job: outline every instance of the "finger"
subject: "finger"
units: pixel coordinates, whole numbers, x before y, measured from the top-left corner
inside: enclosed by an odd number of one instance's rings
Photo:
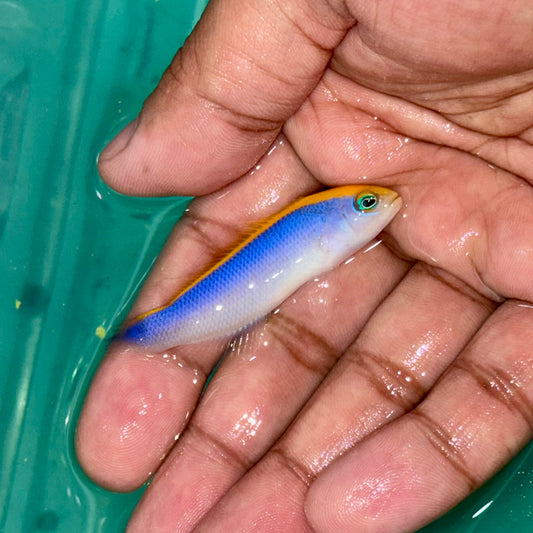
[[[185,433],[145,493],[129,525],[130,532],[157,529],[187,531],[192,530],[199,519],[268,449],[285,429],[342,352],[354,338],[376,306],[404,274],[408,267],[384,246],[378,246],[365,253],[357,254],[354,259],[301,289],[280,307],[264,326],[244,336],[225,359],[207,390]]]
[[[223,344],[215,342],[169,350],[163,354],[153,354],[135,347],[117,343],[112,345],[94,379],[79,420],[76,443],[78,457],[84,470],[100,484],[114,490],[131,490],[144,482],[157,468],[185,426],[198,398],[205,380],[223,349]],[[317,186],[284,140],[280,139],[268,156],[264,157],[259,168],[226,190],[193,203],[186,218],[175,230],[134,304],[131,314],[137,314],[162,305],[170,300],[174,294],[236,238],[246,225],[276,211],[287,202]]]
[[[528,137],[530,131],[530,123],[520,125],[521,135],[503,136],[496,136],[472,130],[454,123],[450,118],[429,109],[398,98],[363,87],[329,70],[324,77],[324,86],[349,107],[356,106],[371,117],[379,117],[378,121],[374,119],[374,129],[380,121],[389,128],[389,138],[394,131],[402,134],[397,136],[395,147],[392,139],[388,143],[389,153],[396,154],[400,160],[409,158],[409,139],[416,139],[436,145],[460,149],[523,178],[533,184],[533,171],[528,163],[533,153],[533,147]],[[325,104],[316,102],[321,92],[314,91],[311,100],[314,107]],[[528,115],[521,111],[522,119]],[[298,114],[303,113],[302,107]]]
[[[272,523],[289,520],[288,530],[301,531],[307,525],[302,510],[307,486],[330,463],[375,430],[406,412],[419,402],[490,312],[493,305],[476,295],[462,284],[440,276],[439,272],[416,265],[375,312],[353,346],[345,353],[286,434],[267,456],[220,502],[201,524],[205,532],[216,523],[231,531],[238,520],[244,530],[267,513]]]
[[[84,470],[97,484],[114,491],[129,491],[141,486],[157,468],[189,419],[189,410],[199,396],[213,360],[201,364],[202,359],[191,353],[187,355],[169,352],[163,356],[150,356],[143,352],[114,345],[110,349],[93,380],[85,401],[76,432],[76,452],[78,460]]]
[[[308,169],[322,182],[329,183],[335,179],[349,182],[354,174],[366,179],[395,187],[401,192],[404,202],[402,224],[393,224],[391,231],[403,254],[449,271],[478,291],[493,299],[515,298],[529,301],[533,299],[533,287],[529,281],[533,276],[533,189],[525,180],[489,165],[480,159],[461,152],[406,138],[388,125],[386,115],[380,122],[353,105],[345,93],[326,96],[317,91],[284,129]],[[314,130],[315,136],[304,136],[304,130]],[[330,142],[340,138],[343,142]]]
[[[250,169],[267,150],[278,134],[284,121],[295,112],[317,83],[331,56],[331,50],[338,44],[354,21],[341,1],[334,7],[322,0],[302,4],[296,0],[288,2],[264,2],[260,0],[213,0],[201,20],[164,75],[158,87],[146,102],[140,116],[121,133],[100,156],[99,166],[102,176],[114,188],[122,192],[141,195],[180,194],[204,194],[225,185]]]
[[[443,154],[442,167],[436,168],[431,178],[431,184],[421,182],[410,189],[413,195],[418,197],[412,203],[411,217],[407,214],[405,226],[398,228],[402,234],[394,235],[405,253],[435,265],[454,274],[476,290],[495,301],[509,298],[533,300],[533,287],[529,281],[533,275],[533,218],[530,213],[533,203],[533,189],[523,180],[496,169],[491,168],[481,161],[468,157],[463,160],[459,154],[450,154]]]
[[[525,133],[519,137],[497,137],[474,131],[453,123],[450,119],[434,111],[399,98],[364,87],[328,68],[320,83],[296,114],[284,127],[284,131],[314,174],[326,180],[361,173],[371,180],[394,163],[396,172],[406,169],[416,161],[420,164],[429,159],[422,157],[429,151],[434,152],[436,146],[446,146],[470,153],[488,162],[533,182],[533,171],[529,163],[533,152],[533,148]],[[371,167],[358,169],[367,159],[373,160]],[[331,153],[332,149],[336,151],[335,157],[326,157],[325,152]],[[418,141],[423,141],[425,148],[421,153]],[[331,144],[330,139],[339,137],[341,141]],[[313,136],[304,135],[306,131],[313,131]],[[320,120],[326,113],[330,120]],[[418,152],[412,148],[416,143]],[[380,157],[382,151],[386,157]]]
[[[374,434],[328,468],[311,487],[306,504],[306,513],[315,531],[413,531],[442,513],[465,497],[501,467],[531,438],[533,425],[533,360],[530,348],[533,312],[530,305],[509,302],[502,305],[487,322],[464,353],[423,403],[410,414]]]

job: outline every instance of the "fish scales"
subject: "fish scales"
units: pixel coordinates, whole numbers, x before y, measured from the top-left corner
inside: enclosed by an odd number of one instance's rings
[[[167,306],[140,316],[121,336],[125,339],[156,350],[164,350],[176,345],[193,343],[231,336],[264,316],[277,307],[302,284],[336,266],[377,235],[398,210],[401,203],[397,194],[390,190],[378,187],[345,186],[320,193],[300,200],[260,225],[260,229],[191,285]],[[373,209],[358,209],[356,202],[363,193],[378,198]]]

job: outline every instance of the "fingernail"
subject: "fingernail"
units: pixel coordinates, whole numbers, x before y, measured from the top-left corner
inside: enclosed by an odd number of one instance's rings
[[[108,161],[114,158],[126,149],[137,128],[138,122],[138,117],[121,130],[118,134],[100,153],[98,159],[100,161]]]

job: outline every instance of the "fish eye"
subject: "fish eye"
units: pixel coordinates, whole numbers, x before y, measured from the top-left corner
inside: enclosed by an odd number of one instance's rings
[[[379,200],[377,195],[373,193],[368,192],[364,192],[356,197],[354,204],[355,208],[359,211],[369,211],[375,208],[378,204]]]

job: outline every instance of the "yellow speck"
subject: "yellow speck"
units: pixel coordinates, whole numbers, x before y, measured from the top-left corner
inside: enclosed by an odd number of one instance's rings
[[[21,307],[22,303],[20,300],[16,299],[15,302],[15,307],[17,310]]]
[[[104,339],[106,335],[106,329],[102,326],[98,326],[95,331],[96,336],[100,338],[100,339]]]

